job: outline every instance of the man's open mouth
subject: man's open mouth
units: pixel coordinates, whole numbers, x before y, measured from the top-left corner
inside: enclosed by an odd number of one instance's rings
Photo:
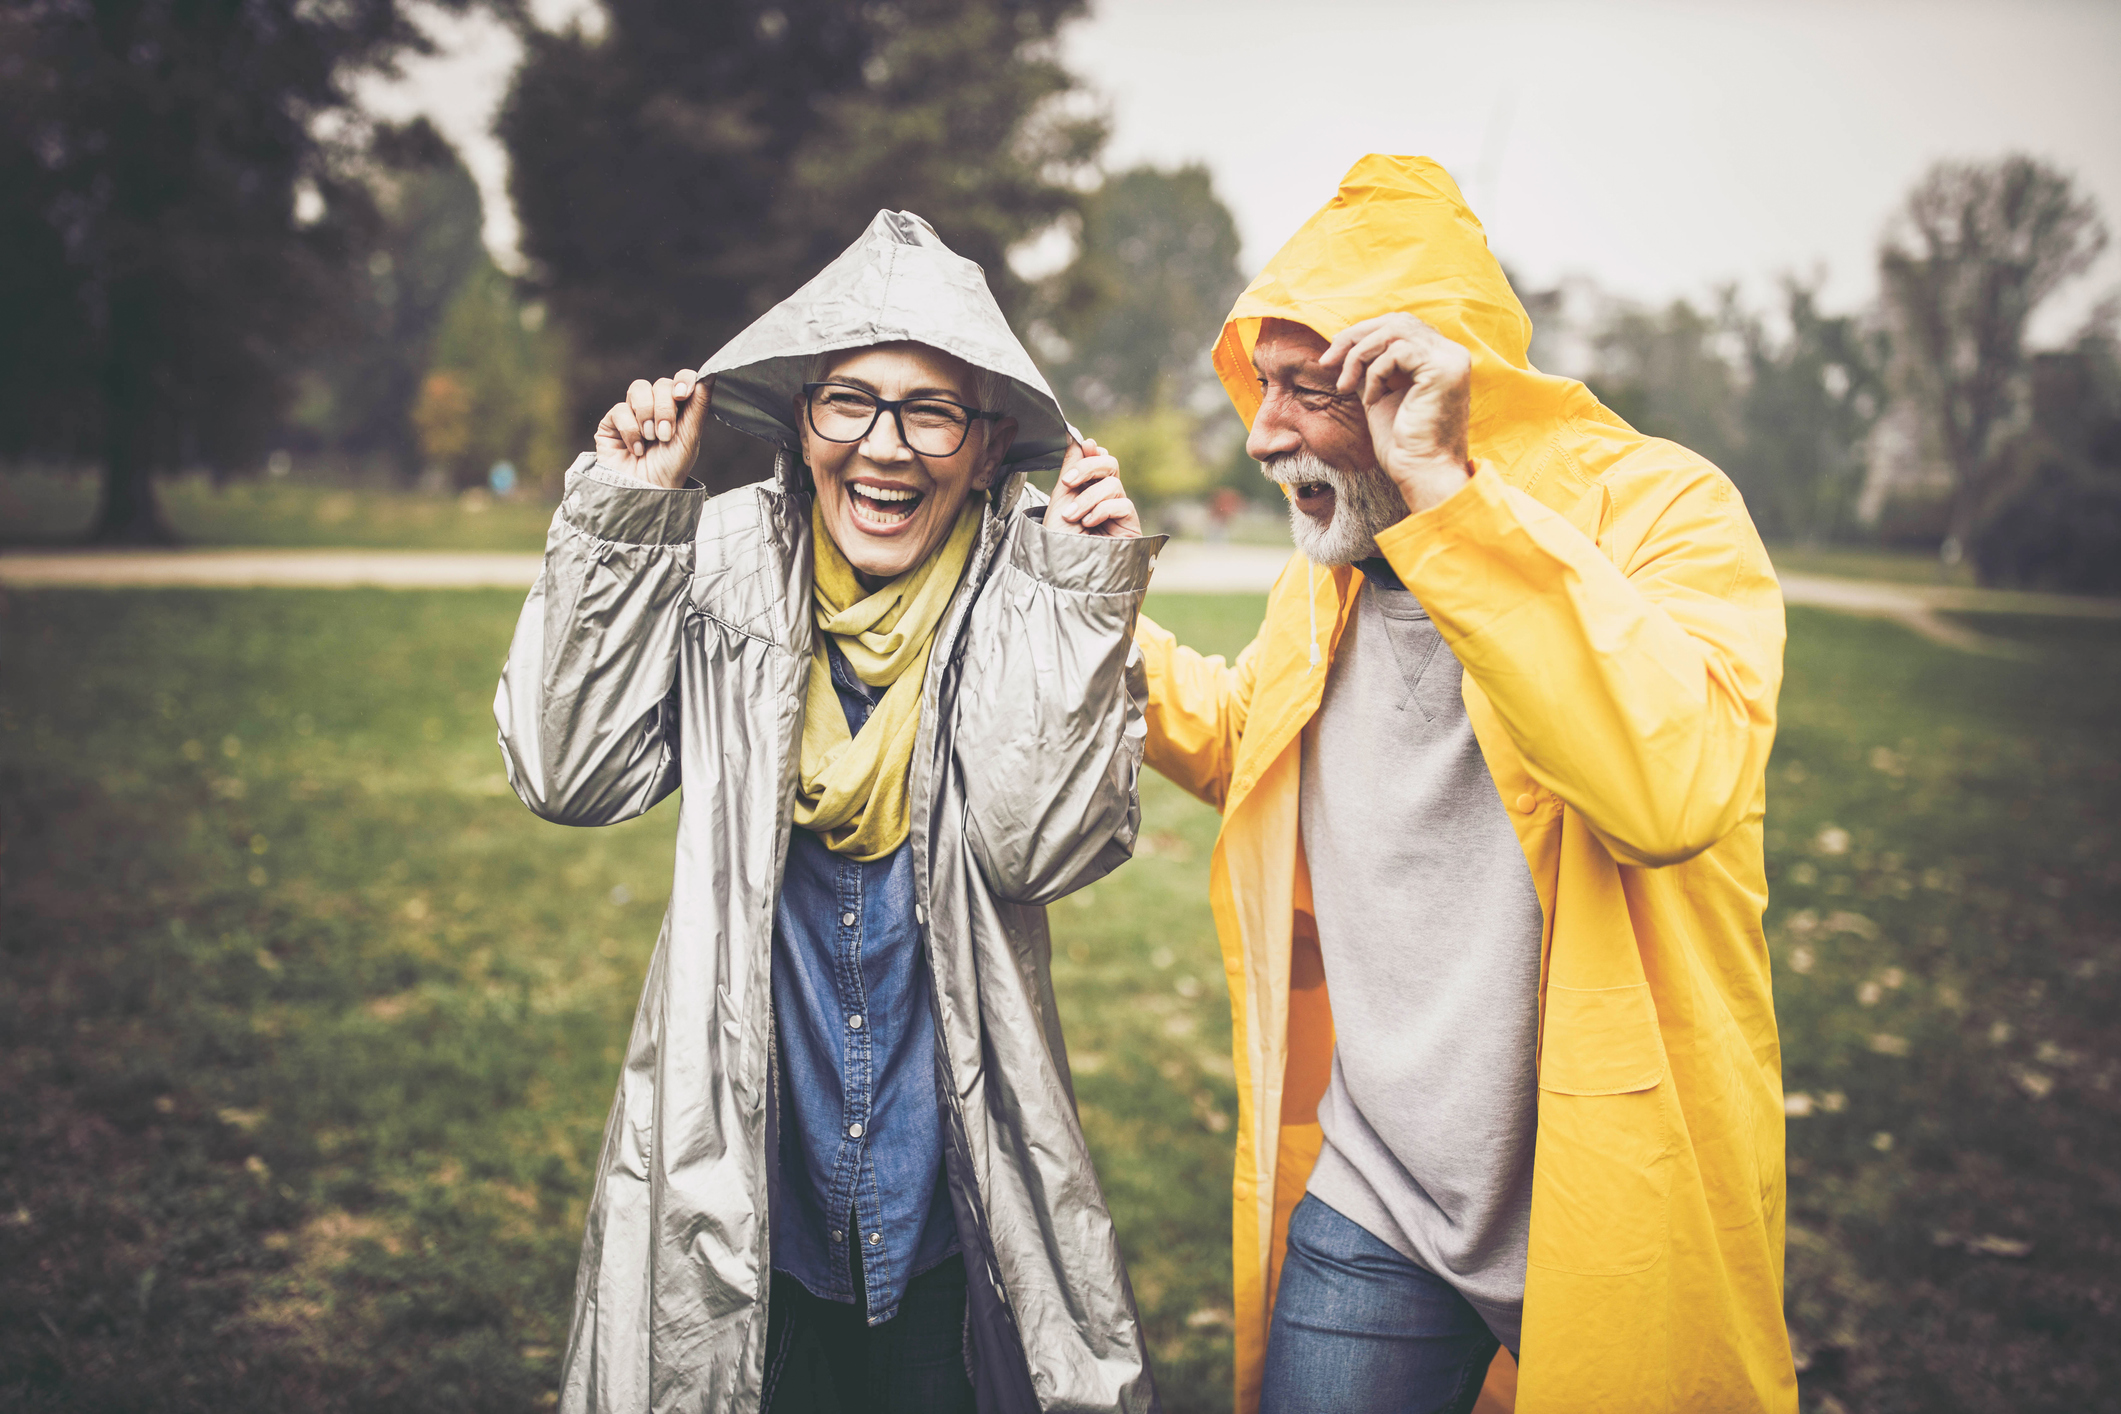
[[[1330,516],[1337,503],[1335,486],[1330,482],[1321,480],[1290,482],[1289,487],[1294,504],[1300,511],[1314,519],[1320,519]]]
[[[924,499],[925,493],[911,488],[849,483],[849,502],[857,520],[881,527],[895,526],[908,520]]]

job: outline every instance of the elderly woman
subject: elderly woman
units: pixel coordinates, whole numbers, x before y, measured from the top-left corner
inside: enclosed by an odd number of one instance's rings
[[[1073,439],[1048,388],[992,300],[982,274],[909,213],[881,213],[857,244],[698,371],[634,385],[573,469],[503,673],[496,708],[511,784],[533,812],[561,824],[605,824],[640,815],[682,784],[674,884],[606,1131],[581,1260],[560,1404],[563,1410],[1151,1410],[1156,1403],[1135,1305],[1077,1119],[1051,979],[1044,907],[1128,858],[1137,830],[1143,684],[1130,633],[1160,540],[1143,538],[1110,458]],[[711,498],[688,478],[709,403],[719,418],[780,448],[774,480]],[[1056,503],[1026,485],[1026,472],[1063,465]]]

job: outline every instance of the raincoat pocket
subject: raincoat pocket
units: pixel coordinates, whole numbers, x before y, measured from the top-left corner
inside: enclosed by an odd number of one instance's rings
[[[1586,990],[1549,985],[1540,1063],[1537,1142],[1528,1261],[1533,1266],[1584,1275],[1621,1275],[1652,1267],[1665,1250],[1671,1173],[1676,1151],[1663,1052],[1648,984]]]

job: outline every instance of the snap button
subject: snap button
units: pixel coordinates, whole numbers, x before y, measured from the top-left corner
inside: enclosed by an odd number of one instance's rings
[[[830,1239],[833,1243],[837,1243],[843,1240],[844,1236],[844,1231],[835,1229],[830,1232]]]
[[[864,1024],[864,1020],[861,1014],[852,1014],[848,1019],[848,1026],[852,1029],[860,1030]]]
[[[852,927],[856,921],[856,914],[850,911],[842,912],[840,919],[842,926]]]
[[[873,1232],[868,1236],[868,1241],[872,1246],[881,1244],[881,1236],[880,1232]]]
[[[1528,813],[1533,810],[1535,803],[1533,795],[1529,793],[1522,793],[1516,799],[1515,805],[1519,812]]]
[[[859,1139],[864,1133],[864,1127],[861,1123],[857,1122],[850,1125],[847,1132],[851,1138]]]

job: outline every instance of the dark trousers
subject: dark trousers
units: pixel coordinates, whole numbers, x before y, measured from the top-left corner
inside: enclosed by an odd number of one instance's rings
[[[852,1304],[819,1298],[793,1278],[777,1271],[772,1275],[763,1406],[764,1414],[974,1414],[975,1401],[965,1368],[964,1335],[966,1280],[962,1259],[955,1254],[910,1281],[894,1317],[876,1326],[868,1325],[859,1242],[850,1242],[850,1268],[856,1300]]]

